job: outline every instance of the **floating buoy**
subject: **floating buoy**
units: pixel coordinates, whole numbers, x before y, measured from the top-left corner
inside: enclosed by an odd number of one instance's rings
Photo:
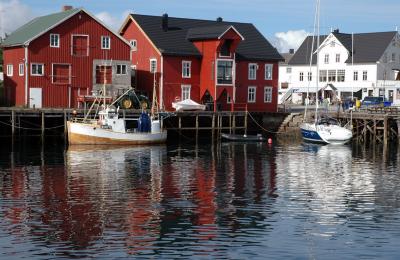
[[[272,139],[270,138],[268,138],[268,144],[272,144]]]

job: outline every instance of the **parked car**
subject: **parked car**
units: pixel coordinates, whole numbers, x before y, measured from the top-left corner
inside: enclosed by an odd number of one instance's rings
[[[384,102],[384,98],[382,97],[380,97],[368,96],[364,98],[362,102],[362,106],[383,106]]]

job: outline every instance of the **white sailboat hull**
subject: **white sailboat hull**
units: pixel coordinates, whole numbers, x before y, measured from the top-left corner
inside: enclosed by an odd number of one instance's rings
[[[335,144],[339,145],[348,143],[352,139],[352,134],[351,130],[347,129],[347,128],[336,125],[317,125],[313,123],[303,123],[300,127],[302,134],[303,140],[307,141],[326,144]]]
[[[67,121],[68,135],[68,140],[69,144],[134,144],[138,145],[145,144],[154,144],[165,143],[167,138],[167,131],[162,130],[155,132],[150,132],[140,133],[142,132],[126,133],[116,132],[111,129],[101,128],[98,124],[75,122]]]

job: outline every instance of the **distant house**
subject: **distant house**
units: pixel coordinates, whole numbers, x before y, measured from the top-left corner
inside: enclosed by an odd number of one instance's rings
[[[317,80],[316,52],[316,41],[314,45],[311,71],[310,68],[310,56],[313,37],[308,36],[287,64],[282,64],[280,74],[280,90],[282,97],[289,98],[285,93],[292,94],[291,100],[296,103],[303,103],[309,88],[310,95],[314,97],[318,79],[318,86],[319,96],[345,99],[354,96],[361,98],[368,96],[382,96],[396,104],[400,104],[400,37],[397,31],[369,33],[347,34],[334,30],[331,34],[320,36],[319,63],[319,75]]]
[[[93,92],[98,92],[102,85],[106,84],[109,90],[106,95],[114,95],[117,89],[131,84],[130,67],[130,45],[123,38],[109,29],[90,13],[81,8],[67,7],[61,12],[39,17],[22,26],[5,39],[2,44],[4,61],[4,83],[8,105],[39,107],[77,107],[78,99],[84,100],[85,96],[92,95]]]
[[[207,104],[209,109],[220,109],[227,110],[247,107],[249,111],[277,111],[278,63],[282,58],[276,50],[252,24],[248,23],[224,22],[221,17],[215,21],[167,17],[169,15],[157,16],[130,14],[119,30],[120,35],[129,41],[132,47],[132,64],[137,76],[137,88],[145,91],[150,97],[154,88],[157,93],[160,109],[172,110],[172,102],[189,98],[200,103]]]

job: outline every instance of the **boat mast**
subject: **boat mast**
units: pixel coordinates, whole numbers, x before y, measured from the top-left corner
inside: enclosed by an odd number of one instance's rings
[[[319,75],[319,58],[320,38],[320,0],[317,0],[317,9],[316,13],[317,27],[317,39],[316,58],[316,99],[315,118],[315,124],[317,124],[318,118],[318,110],[319,106],[318,101],[319,97],[318,95]]]

